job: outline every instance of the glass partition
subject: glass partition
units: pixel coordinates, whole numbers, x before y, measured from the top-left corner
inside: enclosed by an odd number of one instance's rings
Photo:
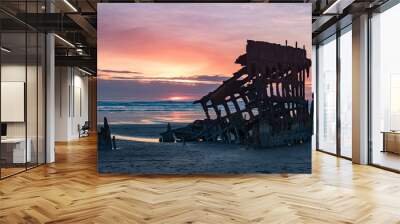
[[[318,86],[317,106],[318,110],[317,139],[318,143],[317,147],[320,150],[336,154],[336,132],[336,97],[337,93],[336,88],[336,79],[337,75],[336,68],[336,37],[335,35],[320,44],[318,48]]]
[[[45,56],[45,35],[26,24],[17,20],[11,16],[0,12],[0,45],[1,49],[0,66],[0,90],[1,95],[0,100],[1,141],[0,148],[0,177],[1,179],[37,166],[37,165],[45,163]],[[17,5],[15,1],[13,2],[1,2],[0,6],[2,6],[15,9],[18,13],[28,12],[32,14],[43,10],[43,1],[19,1]]]
[[[341,31],[340,42],[340,60],[340,92],[339,90],[340,98],[340,155],[348,158],[352,158],[352,37],[351,26],[349,26]]]
[[[371,67],[372,67],[370,83],[371,90],[370,105],[371,103],[370,119],[371,123],[370,128],[370,137],[372,142],[371,155],[371,162],[376,165],[396,170],[400,170],[400,102],[399,98],[400,94],[400,71],[398,54],[400,51],[400,34],[398,31],[398,21],[400,21],[400,3],[384,12],[373,16],[371,20],[371,46]]]
[[[2,128],[1,147],[1,172],[2,178],[26,170],[26,162],[30,162],[31,151],[26,149],[29,144],[26,140],[26,135],[27,131],[25,110],[26,80],[27,69],[26,64],[26,32],[12,32],[6,33],[2,32],[1,37],[2,54],[1,59],[1,104],[0,108],[1,112],[1,124]]]

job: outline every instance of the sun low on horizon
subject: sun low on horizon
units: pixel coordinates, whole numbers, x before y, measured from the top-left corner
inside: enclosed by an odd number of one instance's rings
[[[183,96],[170,96],[172,97],[168,97],[167,100],[174,101],[181,101],[194,100],[189,97]]]
[[[264,41],[282,44],[287,40],[290,46],[298,42],[301,46],[306,45],[307,55],[311,56],[311,21],[310,4],[281,4],[261,3],[257,4],[237,3],[193,3],[189,4],[179,3],[118,3],[114,4],[100,3],[98,7],[98,76],[99,100],[127,99],[132,100],[161,100],[184,101],[197,99],[215,89],[242,66],[234,63],[237,57],[244,53],[247,40],[253,40]]]

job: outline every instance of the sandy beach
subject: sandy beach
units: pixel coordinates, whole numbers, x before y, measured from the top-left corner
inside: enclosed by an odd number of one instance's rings
[[[235,174],[258,173],[311,173],[311,146],[309,142],[299,145],[267,149],[255,148],[244,145],[238,145],[202,142],[172,143],[160,143],[156,141],[159,137],[159,133],[163,132],[166,128],[166,124],[111,124],[111,133],[117,137],[117,149],[109,152],[99,151],[99,158],[98,168],[100,173],[119,173],[142,174]],[[180,124],[172,124],[173,128],[186,125],[182,123]]]

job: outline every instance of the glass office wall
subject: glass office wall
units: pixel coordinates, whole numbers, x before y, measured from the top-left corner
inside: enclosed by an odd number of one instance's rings
[[[348,158],[352,158],[352,38],[351,25],[341,31],[341,35],[339,39],[339,46],[340,76],[340,92],[339,90],[340,98],[340,151],[340,155]]]
[[[7,14],[0,12],[0,43],[1,51],[0,64],[1,98],[0,96],[1,126],[0,163],[0,179],[9,176],[39,165],[45,163],[45,71],[44,67],[45,63],[45,35],[26,24],[18,20]],[[18,6],[19,13],[24,12],[34,13],[42,9],[39,5],[41,1],[32,1],[27,3],[26,1],[19,1],[17,5],[13,5],[14,2],[7,2],[7,7]],[[5,6],[6,2],[1,2],[0,7]]]
[[[1,173],[2,177],[11,175],[22,171],[26,169],[26,159],[30,156],[26,149],[27,145],[26,138],[25,98],[26,82],[26,36],[25,32],[14,32],[6,33],[2,32],[1,37],[2,56],[1,57],[1,87],[1,104],[0,108],[1,112],[1,125],[2,129],[1,138]]]
[[[352,157],[352,26],[350,24],[329,38],[319,44],[317,50],[317,124],[317,149],[349,159]]]
[[[372,163],[381,166],[396,170],[400,170],[400,72],[399,59],[398,55],[400,51],[400,33],[398,28],[398,24],[400,20],[400,4],[399,4],[379,14],[374,15],[371,19],[371,73],[370,86],[371,90],[370,105],[370,137],[372,142],[372,146],[370,154]]]
[[[319,44],[317,55],[318,59],[318,86],[317,88],[318,92],[317,105],[318,117],[317,132],[318,130],[317,138],[318,144],[317,146],[319,150],[325,151],[331,153],[336,153],[336,138],[337,129],[336,120],[336,94],[337,96],[336,79],[337,75],[336,68],[336,37],[335,35]]]

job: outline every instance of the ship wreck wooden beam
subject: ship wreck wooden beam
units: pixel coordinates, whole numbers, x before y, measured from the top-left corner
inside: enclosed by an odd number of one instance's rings
[[[219,141],[227,143],[251,144],[270,147],[281,145],[301,143],[310,139],[312,131],[312,111],[313,103],[307,101],[313,99],[306,99],[306,77],[309,77],[309,70],[312,62],[306,57],[307,53],[305,49],[297,48],[297,44],[293,47],[265,42],[248,40],[245,54],[240,55],[234,62],[243,66],[216,89],[193,103],[200,103],[207,119],[196,121],[183,129],[169,131],[179,138],[179,133],[191,133],[188,138],[199,141]],[[210,116],[210,109],[214,111],[215,117]]]

